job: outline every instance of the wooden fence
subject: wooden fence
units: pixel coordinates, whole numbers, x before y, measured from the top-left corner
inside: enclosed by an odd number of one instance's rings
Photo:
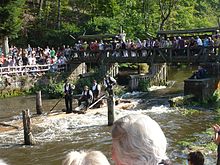
[[[6,75],[10,76],[11,75],[18,75],[33,74],[42,73],[50,71],[57,71],[59,72],[67,70],[67,64],[60,65],[50,64],[45,64],[43,65],[32,65],[18,66],[14,66],[0,67],[0,76]]]
[[[136,90],[137,90],[139,86],[139,82],[143,80],[144,81],[148,81],[150,86],[155,85],[165,85],[167,81],[167,67],[166,63],[162,64],[155,64],[152,66],[151,67],[151,72],[149,74],[141,75],[130,75],[129,87],[131,91]]]

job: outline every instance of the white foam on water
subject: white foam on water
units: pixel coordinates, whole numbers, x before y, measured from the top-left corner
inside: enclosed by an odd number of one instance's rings
[[[170,107],[162,105],[158,106],[154,106],[150,109],[145,110],[145,111],[154,113],[158,114],[167,113],[175,112],[175,109],[171,109]]]
[[[38,124],[37,122],[33,124],[33,129],[32,133],[34,138],[37,143],[42,143],[56,141],[61,141],[65,139],[70,139],[70,140],[74,138],[75,141],[80,141],[84,138],[81,134],[82,130],[85,132],[90,131],[86,138],[91,139],[95,136],[99,136],[100,132],[97,134],[96,130],[103,126],[108,126],[108,115],[107,108],[104,108],[99,111],[93,113],[92,111],[84,114],[73,114],[75,113],[67,114],[63,113],[51,116],[50,117],[46,116],[41,116]],[[153,106],[153,108],[141,110],[143,109],[135,110],[133,109],[129,110],[115,109],[115,121],[119,118],[128,114],[147,114],[148,112],[153,113],[160,114],[165,113],[169,113],[175,111],[167,107],[162,105],[160,106]],[[15,130],[11,132],[0,133],[0,142],[3,144],[24,144],[24,139],[23,130]],[[15,122],[15,120],[14,120],[10,122]],[[91,135],[91,137],[87,137]]]
[[[165,89],[167,87],[165,86],[150,86],[152,87],[148,88],[149,91],[153,91],[161,89]]]
[[[125,99],[128,98],[134,98],[138,96],[142,96],[140,95],[144,94],[144,92],[134,91],[132,92],[128,92],[122,95],[121,98]]]

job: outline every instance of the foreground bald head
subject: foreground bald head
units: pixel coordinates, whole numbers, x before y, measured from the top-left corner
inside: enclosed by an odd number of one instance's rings
[[[123,117],[119,119],[113,124],[112,133],[112,158],[116,165],[158,165],[163,159],[167,159],[166,152],[167,142],[165,136],[158,123],[146,115],[139,114],[139,115],[132,114]]]
[[[65,159],[62,163],[62,165],[110,165],[107,159],[103,153],[99,151],[90,151],[86,152],[82,151],[78,152],[79,151],[73,151],[69,153],[68,153]]]

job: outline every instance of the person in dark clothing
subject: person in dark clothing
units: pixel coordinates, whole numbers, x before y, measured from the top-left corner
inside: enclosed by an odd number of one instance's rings
[[[28,64],[28,59],[26,55],[23,55],[22,58],[23,66],[29,65]]]
[[[66,113],[72,113],[72,98],[73,90],[75,87],[76,86],[72,86],[66,79],[64,87],[64,91],[65,97],[64,95],[66,108]]]
[[[93,99],[93,94],[91,90],[89,90],[88,86],[84,86],[84,89],[81,96],[78,101],[78,106],[79,106],[84,102],[86,110],[87,110],[90,104],[92,103]]]
[[[99,98],[100,100],[101,87],[97,82],[95,79],[93,82],[92,88],[93,98],[93,103],[95,103]],[[96,108],[100,108],[101,106],[102,104],[103,106],[103,101],[101,100],[99,101],[92,107]]]
[[[114,93],[113,92],[113,86],[116,85],[116,80],[112,77],[108,75],[106,75],[104,79],[104,83],[105,89],[111,97]]]
[[[204,68],[200,66],[198,66],[198,70],[195,72],[193,74],[190,78],[191,79],[201,79],[206,78],[207,74],[207,70]]]
[[[93,102],[97,100],[98,99],[100,95],[101,89],[100,85],[98,84],[96,80],[93,80],[92,90],[93,96]]]

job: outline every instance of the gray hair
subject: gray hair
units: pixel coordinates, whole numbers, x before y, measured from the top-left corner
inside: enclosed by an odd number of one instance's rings
[[[7,165],[7,163],[5,163],[1,158],[0,160],[0,165]]]
[[[116,156],[118,160],[120,160],[122,164],[129,165],[156,165],[161,162],[161,160],[167,158],[166,153],[167,141],[165,136],[162,130],[157,122],[152,119],[148,116],[139,114],[139,115],[132,114],[123,117],[119,119],[113,124],[112,133],[112,146]]]
[[[71,151],[71,152],[67,154],[65,159],[62,163],[62,165],[110,165],[106,157],[102,152],[98,151],[86,151],[88,152],[83,151],[77,152],[79,151]]]

